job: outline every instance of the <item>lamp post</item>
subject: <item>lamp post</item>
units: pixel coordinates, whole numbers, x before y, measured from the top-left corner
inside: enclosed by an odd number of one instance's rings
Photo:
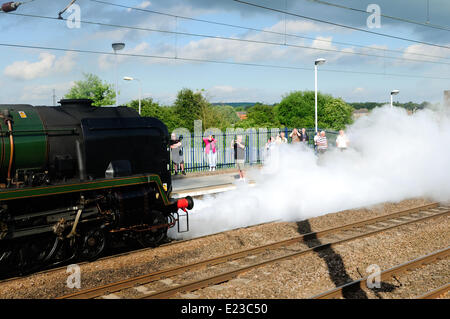
[[[393,106],[393,95],[396,95],[401,91],[397,90],[392,90],[390,94],[390,105],[392,109]]]
[[[317,109],[317,75],[318,65],[324,64],[326,61],[325,59],[321,58],[315,60],[315,130],[316,134],[318,130]]]
[[[140,80],[136,78],[130,77],[125,76],[122,80],[131,81],[135,80],[139,82],[139,115],[141,115],[141,105],[142,89],[142,84]]]
[[[125,44],[123,43],[112,43],[112,47],[114,51],[115,57],[115,85],[116,101],[116,105],[118,105],[118,88],[117,71],[117,56],[116,52],[123,49],[125,46]]]

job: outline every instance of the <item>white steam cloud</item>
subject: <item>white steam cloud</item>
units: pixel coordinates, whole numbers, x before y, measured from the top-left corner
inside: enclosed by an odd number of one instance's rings
[[[239,182],[236,190],[195,201],[195,207],[190,213],[190,232],[179,234],[172,229],[168,235],[173,238],[191,238],[275,220],[298,221],[332,212],[362,207],[385,202],[397,202],[408,198],[423,197],[438,201],[448,201],[450,197],[450,110],[443,108],[437,110],[425,109],[408,116],[405,109],[385,107],[374,109],[369,116],[359,118],[353,125],[347,128],[346,133],[350,141],[350,148],[342,153],[336,149],[331,149],[317,160],[312,150],[294,145],[282,145],[273,153],[269,162],[262,170],[253,170],[248,172],[257,183],[253,186]]]

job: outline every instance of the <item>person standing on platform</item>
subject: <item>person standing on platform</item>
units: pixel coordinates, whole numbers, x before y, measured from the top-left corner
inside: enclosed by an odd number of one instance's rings
[[[324,154],[328,148],[328,144],[327,139],[325,133],[325,131],[321,131],[320,134],[320,135],[317,141],[317,150],[319,155],[322,154]]]
[[[275,141],[273,137],[270,137],[265,145],[264,162],[267,162],[269,160],[271,152],[275,144]]]
[[[280,134],[280,143],[283,144],[287,144],[288,142],[287,137],[286,139],[285,134],[286,133],[282,132]]]
[[[215,171],[216,167],[217,158],[216,147],[217,140],[215,139],[213,135],[209,135],[209,137],[207,138],[202,138],[205,143],[205,155],[207,156],[209,167],[209,171]]]
[[[277,136],[275,138],[275,143],[276,145],[280,145],[282,142],[281,143],[281,138],[279,134],[277,134]]]
[[[270,137],[265,145],[265,150],[268,151],[269,151],[272,145],[272,136],[271,139]]]
[[[288,135],[292,138],[292,142],[293,144],[301,142],[300,141],[300,134],[297,129],[298,128],[294,128],[290,135]]]
[[[309,141],[309,137],[307,133],[305,128],[302,128],[300,135],[300,140],[305,146],[307,145]]]
[[[336,139],[336,145],[340,151],[342,151],[346,150],[349,144],[349,140],[343,130],[340,130],[339,133],[338,137]]]
[[[317,154],[318,139],[320,138],[320,135],[319,131],[317,131],[315,136],[314,137],[314,149],[316,156]]]
[[[183,175],[186,175],[184,168],[183,151],[182,142],[182,135],[177,141],[175,133],[172,133],[170,143],[169,143],[171,151],[173,165],[175,173],[176,176],[178,173],[179,165],[180,167]]]
[[[242,142],[242,137],[240,134],[235,141],[233,141],[234,156],[236,164],[237,167],[239,171],[240,179],[241,180],[245,181],[244,167],[245,159],[245,146]]]

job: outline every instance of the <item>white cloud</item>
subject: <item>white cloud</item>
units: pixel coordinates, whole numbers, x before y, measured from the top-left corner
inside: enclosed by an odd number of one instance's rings
[[[4,75],[17,79],[30,80],[35,78],[44,76],[52,67],[56,58],[54,55],[47,53],[41,53],[39,56],[39,62],[17,61],[10,65],[6,67],[4,71]]]
[[[136,8],[144,9],[152,5],[150,1],[145,1],[141,2],[138,6],[137,4]],[[130,8],[129,9],[128,7],[127,12],[131,12],[134,10]]]
[[[272,104],[280,100],[281,94],[276,93],[261,89],[240,87],[235,87],[228,85],[216,85],[206,90],[206,95],[209,101],[214,103],[215,102],[255,102],[255,101]]]
[[[312,42],[312,46],[318,48],[330,50],[337,50],[337,47],[333,45],[331,36],[327,37],[323,37],[319,36]]]
[[[413,44],[404,49],[403,58],[416,59],[422,59],[434,61],[439,61],[439,58],[434,58],[427,56],[421,56],[421,54],[442,57],[446,58],[450,58],[450,52],[448,49],[421,44]],[[418,53],[418,55],[413,53]]]
[[[318,36],[311,44],[302,44],[308,47],[312,46],[323,50],[318,50],[298,48],[290,46],[278,45],[280,46],[251,42],[246,42],[206,38],[190,42],[184,46],[178,49],[179,57],[195,59],[201,59],[221,61],[231,61],[243,63],[256,63],[278,61],[282,61],[287,63],[300,62],[310,63],[312,59],[316,58],[318,54],[330,61],[335,61],[340,59],[349,57],[354,50],[353,48],[348,48],[340,49],[332,43],[332,37],[322,37]],[[160,50],[154,54],[169,56],[173,56],[175,49],[171,46],[167,46],[164,50]],[[244,38],[250,40],[261,41],[260,34],[254,35]],[[332,51],[336,50],[339,52]]]
[[[8,66],[4,70],[4,75],[15,79],[24,80],[32,80],[37,78],[44,77],[57,73],[66,73],[72,70],[75,65],[74,57],[77,55],[69,52],[67,54],[59,58],[54,55],[47,52],[39,54],[39,61],[35,62],[23,61],[17,61]]]
[[[113,41],[121,41],[130,35],[129,34],[133,31],[130,29],[126,29],[120,28],[122,29],[116,29],[112,30],[95,32],[91,34],[82,39],[89,42],[93,41],[97,41],[106,39],[110,39]],[[109,48],[112,50],[111,46]]]
[[[290,20],[285,21],[283,20],[268,28],[265,28],[264,30],[273,32],[282,33],[289,33],[293,34],[297,33],[312,32],[335,31],[332,26],[317,23],[308,21]]]
[[[75,84],[73,80],[69,82],[51,84],[35,85],[31,85],[23,87],[22,93],[19,99],[23,102],[31,104],[42,103],[46,105],[51,105],[52,103],[53,90],[55,90],[55,94],[58,102],[69,90]]]
[[[223,93],[229,94],[230,93],[237,91],[237,88],[231,87],[233,86],[225,85],[218,85],[220,86],[215,86],[210,89],[210,91],[213,91]]]
[[[140,55],[149,54],[148,50],[149,50],[150,45],[146,42],[142,42],[134,47],[135,48],[128,49],[126,48],[117,55],[117,63],[121,63],[126,59],[131,57],[120,55],[120,53],[129,54],[135,54]],[[114,67],[115,61],[116,56],[112,55],[101,55],[98,59],[98,64],[101,70],[107,70],[113,67]]]
[[[76,65],[76,61],[73,59],[75,58],[77,54],[72,52],[68,52],[63,56],[56,60],[53,67],[53,71],[59,73],[67,73],[71,71],[74,67]]]
[[[144,1],[138,5],[137,8],[145,9],[146,8],[150,6],[151,6],[151,2],[149,1]]]
[[[250,42],[209,38],[202,38],[193,40],[182,46],[175,47],[172,41],[150,45],[145,41],[130,49],[125,48],[121,53],[154,55],[158,56],[175,57],[175,53],[181,58],[202,59],[221,61],[229,61],[253,63],[273,61],[300,62],[310,62],[311,58],[315,58],[317,54],[323,55],[330,61],[335,61],[349,56],[355,51],[353,47],[340,48],[334,44],[332,36],[318,36],[313,40],[288,37],[285,39],[282,35],[271,34],[266,32],[250,32],[245,34],[229,35],[233,37],[250,41]],[[286,26],[286,33],[301,33],[316,32],[332,30],[329,26],[306,21],[288,20]],[[118,41],[132,34],[142,39],[141,35],[148,35],[143,31],[117,30],[111,31],[94,33],[90,38],[94,39],[101,38],[109,38]],[[174,22],[170,19],[161,19],[141,21],[140,26],[145,27],[168,29],[173,29],[174,26],[162,28],[161,25],[168,25]],[[114,66],[114,56],[101,56],[98,60],[100,68],[104,70]],[[263,30],[283,33],[285,29],[283,20]],[[142,59],[143,62],[149,64],[158,63],[171,64],[175,61],[156,59]],[[304,48],[297,48],[293,45],[318,48],[323,50],[316,50]],[[118,63],[122,63],[127,57],[118,56]],[[256,42],[265,42],[280,43],[279,46]],[[292,46],[283,46],[285,40]],[[332,52],[339,49],[344,52]]]
[[[360,94],[365,92],[365,89],[360,87],[355,88],[352,92],[354,94]]]

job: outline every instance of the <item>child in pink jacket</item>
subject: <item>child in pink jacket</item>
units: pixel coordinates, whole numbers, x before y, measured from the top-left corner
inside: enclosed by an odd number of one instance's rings
[[[217,140],[211,135],[210,134],[208,138],[202,138],[205,143],[205,155],[207,156],[208,162],[210,169],[208,170],[212,171],[215,171],[217,158],[216,147]]]

